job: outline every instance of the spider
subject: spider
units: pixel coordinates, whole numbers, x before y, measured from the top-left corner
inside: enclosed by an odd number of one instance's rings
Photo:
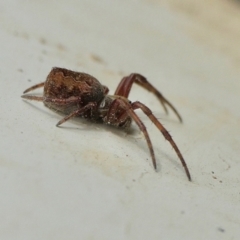
[[[50,72],[45,82],[40,83],[29,88],[24,91],[24,94],[41,87],[44,87],[43,96],[29,95],[22,95],[22,98],[30,100],[42,101],[46,107],[67,115],[57,123],[56,126],[60,125],[72,118],[78,116],[97,122],[103,123],[124,129],[130,127],[132,120],[136,123],[144,135],[151,155],[153,165],[155,170],[157,169],[157,165],[153,148],[147,129],[139,117],[135,112],[136,109],[141,109],[144,113],[162,133],[166,140],[168,140],[178,156],[186,173],[189,181],[191,181],[191,177],[186,163],[180,151],[171,136],[161,123],[147,106],[138,101],[132,102],[128,99],[129,94],[134,83],[153,93],[158,98],[166,113],[168,112],[166,106],[170,107],[182,123],[182,118],[172,104],[152,85],[148,81],[145,77],[137,73],[133,73],[128,76],[123,77],[116,90],[114,95],[108,95],[109,89],[100,83],[97,79],[90,75],[82,72],[77,72],[62,68],[54,67]]]

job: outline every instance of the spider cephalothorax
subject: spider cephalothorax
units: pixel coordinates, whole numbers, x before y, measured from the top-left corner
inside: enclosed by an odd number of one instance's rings
[[[58,122],[57,127],[73,117],[79,116],[93,121],[100,122],[118,127],[125,128],[130,126],[132,120],[135,121],[139,128],[143,133],[147,142],[151,155],[154,168],[157,168],[153,147],[147,130],[145,126],[134,110],[141,109],[150,119],[154,124],[162,133],[166,140],[168,140],[177,154],[185,170],[187,177],[191,182],[191,176],[185,161],[180,151],[171,136],[161,123],[153,114],[151,110],[145,105],[139,101],[131,102],[128,99],[129,94],[134,82],[154,94],[167,112],[167,106],[170,107],[181,122],[182,120],[178,112],[168,100],[153,86],[149,83],[145,77],[137,73],[133,73],[128,76],[123,78],[115,91],[114,95],[108,95],[108,88],[100,83],[96,78],[88,74],[55,67],[51,71],[47,77],[46,81],[31,87],[23,92],[26,93],[40,87],[44,87],[44,92],[42,97],[31,95],[23,95],[22,98],[33,100],[42,101],[48,108],[61,112],[67,116]]]

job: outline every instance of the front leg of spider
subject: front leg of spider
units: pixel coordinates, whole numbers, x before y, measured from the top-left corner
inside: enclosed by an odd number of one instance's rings
[[[169,141],[169,142],[175,151],[179,158],[190,182],[191,180],[191,176],[189,170],[185,161],[179,149],[169,133],[168,132],[163,126],[159,120],[155,117],[150,109],[142,103],[138,101],[135,102],[131,104],[133,110],[140,109],[144,112],[144,113],[154,124],[161,132],[167,141]]]
[[[144,124],[134,110],[141,109],[146,115],[154,124],[161,132],[165,138],[171,145],[174,149],[180,160],[182,165],[184,168],[189,181],[191,181],[191,177],[186,163],[179,149],[169,133],[157,119],[153,114],[150,109],[140,102],[135,102],[131,103],[125,98],[120,96],[116,96],[116,99],[112,103],[109,108],[106,120],[107,123],[116,126],[124,126],[121,124],[125,123],[126,126],[130,126],[130,124],[127,124],[129,118],[133,119],[143,133],[147,143],[151,156],[153,165],[155,170],[157,169],[157,165],[153,148],[147,129]]]
[[[117,95],[122,96],[126,98],[128,98],[129,95],[132,88],[133,83],[135,83],[145,89],[154,94],[160,102],[164,109],[167,114],[168,112],[167,108],[166,106],[170,107],[174,113],[175,113],[181,123],[182,121],[182,119],[180,115],[176,109],[160,92],[143,76],[137,73],[133,73],[128,76],[124,77],[119,84],[114,94]]]

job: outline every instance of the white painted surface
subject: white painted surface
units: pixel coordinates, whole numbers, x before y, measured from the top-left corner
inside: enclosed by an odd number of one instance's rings
[[[211,12],[207,15],[208,22],[202,21],[203,9],[185,1],[186,6],[170,1],[170,5],[153,1],[75,1],[11,1],[0,2],[0,42],[1,46],[0,63],[0,121],[0,239],[188,239],[240,239],[240,162],[239,158],[240,114],[239,106],[240,96],[239,68],[240,62],[238,25],[240,21],[235,8],[217,8],[224,22],[217,20]],[[181,150],[191,171],[193,182],[188,181],[175,153],[157,130],[140,111],[139,114],[147,126],[152,140],[160,169],[158,173],[154,172],[148,150],[144,139],[135,126],[129,134],[110,128],[77,120],[70,121],[61,128],[54,127],[61,117],[37,102],[25,102],[20,97],[23,91],[30,86],[43,81],[53,65],[90,73],[110,88],[112,94],[122,76],[134,72],[139,72],[146,76],[179,110],[184,120],[183,124],[178,123],[172,111],[167,117],[156,99],[136,86],[130,96],[130,100],[140,100],[151,108],[171,134]]]

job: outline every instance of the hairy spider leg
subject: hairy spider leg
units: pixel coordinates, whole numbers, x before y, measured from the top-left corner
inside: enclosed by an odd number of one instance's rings
[[[25,99],[32,100],[40,101],[45,102],[51,102],[60,105],[66,105],[70,103],[78,102],[80,101],[80,97],[71,97],[67,99],[50,98],[44,97],[40,97],[32,95],[22,95],[21,97]],[[90,109],[96,107],[96,103],[89,102],[88,104],[81,108],[76,110],[59,121],[56,125],[57,126],[61,125],[62,124],[71,118],[72,118],[80,114],[81,114]]]
[[[26,93],[32,91],[36,89],[44,86],[45,82],[43,82],[38,84],[37,84],[25,90],[23,93]]]
[[[56,98],[44,97],[40,97],[32,95],[22,95],[21,97],[25,99],[32,100],[40,101],[45,102],[50,102],[54,103],[58,105],[65,105],[80,102],[82,98],[78,97],[72,97],[65,99]],[[65,117],[56,124],[56,126],[58,126],[62,124],[71,118],[72,118],[80,114],[81,114],[90,109],[96,107],[96,103],[89,102],[88,104],[81,108],[76,110],[70,114]]]
[[[159,121],[153,114],[151,110],[145,105],[142,103],[138,101],[131,103],[132,109],[136,110],[137,109],[141,109],[144,113],[154,124],[161,132],[167,141],[169,141],[169,142],[175,151],[179,158],[185,171],[189,181],[191,181],[191,176],[189,170],[185,161],[179,149],[169,133],[168,132]]]
[[[121,114],[118,119],[115,119],[117,123],[118,122],[124,122],[125,119],[130,116],[136,123],[141,131],[142,131],[144,135],[147,142],[148,147],[151,155],[153,165],[155,170],[157,169],[156,161],[154,152],[151,140],[150,139],[148,132],[144,124],[140,119],[137,114],[133,111],[131,104],[126,101],[126,99],[122,98],[118,98],[113,101],[111,105],[112,107],[109,108],[108,118],[111,119],[111,118],[116,112],[118,106],[120,105],[122,106],[124,110]]]
[[[43,102],[45,98],[46,97],[42,97],[31,95],[22,95],[21,97],[25,99],[39,101]]]
[[[72,103],[80,102],[81,98],[79,97],[71,97],[64,99],[59,98],[43,97],[45,96],[41,97],[33,95],[22,95],[21,97],[28,100],[32,100],[44,102],[50,102],[60,105],[66,105]]]
[[[90,109],[92,109],[97,107],[97,103],[93,102],[91,102],[89,103],[83,107],[79,109],[76,110],[59,121],[56,125],[57,126],[61,125],[62,124],[70,119],[83,113]]]
[[[145,77],[141,75],[136,73],[133,73],[128,76],[124,77],[119,84],[114,94],[115,95],[124,96],[122,97],[128,98],[130,92],[133,84],[134,83],[153,93],[158,99],[162,105],[166,113],[168,113],[168,111],[166,105],[168,105],[176,115],[181,123],[182,121],[182,119],[180,115],[174,106],[157,90]]]

